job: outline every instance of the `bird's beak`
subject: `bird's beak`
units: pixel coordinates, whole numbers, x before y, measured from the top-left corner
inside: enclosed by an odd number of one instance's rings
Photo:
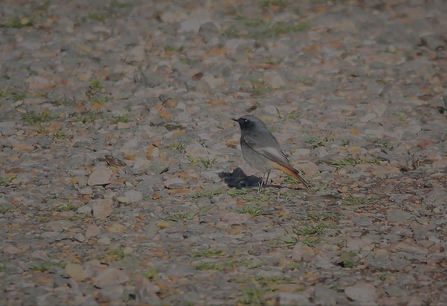
[[[239,122],[239,119],[232,118],[231,120],[238,122]]]

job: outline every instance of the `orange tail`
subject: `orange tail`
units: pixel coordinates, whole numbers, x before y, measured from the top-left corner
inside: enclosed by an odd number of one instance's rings
[[[298,170],[295,169],[291,167],[290,168],[282,165],[277,164],[275,165],[277,169],[283,171],[283,172],[292,176],[296,179],[300,181],[306,188],[307,189],[309,189],[310,186],[304,178],[299,174]]]

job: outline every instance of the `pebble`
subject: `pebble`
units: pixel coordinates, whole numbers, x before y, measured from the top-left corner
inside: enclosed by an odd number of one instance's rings
[[[130,199],[129,199],[125,197],[117,197],[116,200],[121,203],[125,204],[129,204],[131,202]]]
[[[107,245],[111,244],[111,240],[110,237],[103,237],[99,239],[98,240],[98,244],[103,245]]]
[[[118,284],[123,284],[129,280],[129,277],[126,272],[123,271],[118,269],[112,268],[108,268],[102,272],[100,272],[97,276],[93,278],[93,282],[96,287],[101,288],[105,287],[106,286]]]
[[[46,251],[41,250],[37,250],[31,253],[31,258],[39,259],[47,261],[50,260],[50,259]]]
[[[296,243],[292,250],[291,254],[292,258],[295,262],[299,262],[303,261],[306,262],[310,261],[315,255],[315,254],[314,250],[310,247],[301,242],[297,242],[299,243]]]
[[[112,172],[113,174],[112,170],[106,167],[95,167],[92,172],[88,179],[87,185],[91,186],[104,185],[110,184],[111,180]]]
[[[441,48],[444,48],[446,44],[444,39],[441,36],[433,34],[428,34],[421,37],[421,39],[422,44],[423,44],[432,50],[437,50]]]
[[[3,249],[3,253],[9,255],[16,254],[21,252],[20,249],[17,248],[13,246],[8,245],[10,246],[5,246]]]
[[[104,287],[98,292],[98,293],[96,297],[97,302],[100,303],[106,303],[110,305],[120,305],[120,298],[123,296],[124,292],[124,286],[120,285],[108,285]]]
[[[376,305],[376,303],[378,296],[377,291],[374,285],[367,283],[359,282],[355,284],[356,285],[346,287],[345,290],[346,295],[355,302],[359,304],[360,305]]]
[[[387,218],[388,222],[394,222],[403,223],[410,219],[414,217],[412,214],[399,210],[394,210],[389,213],[388,214]]]
[[[113,200],[111,199],[103,199],[99,200],[93,200],[88,203],[92,206],[93,216],[99,219],[104,219],[108,217],[112,213],[113,209]]]
[[[79,190],[79,194],[84,195],[91,195],[93,193],[93,189],[90,187],[86,187],[84,188],[83,188]]]
[[[346,299],[344,295],[342,293],[332,289],[326,288],[320,284],[316,284],[314,290],[314,300],[316,304],[329,305],[337,305],[341,304],[346,303]]]
[[[100,234],[100,229],[97,225],[93,224],[89,224],[86,229],[85,237],[88,241],[91,238],[96,236]]]
[[[133,190],[132,190],[124,192],[124,195],[130,202],[135,203],[133,202],[138,202],[143,199],[143,196],[141,192]]]
[[[84,235],[80,233],[77,234],[73,237],[79,242],[84,242],[86,239]]]
[[[58,220],[54,221],[50,221],[47,225],[52,230],[55,232],[62,232],[63,230],[67,230],[71,228],[75,225],[73,222],[65,220]]]
[[[129,50],[126,60],[130,63],[135,63],[142,62],[146,59],[145,50],[144,46],[137,46]]]
[[[82,266],[78,264],[72,264],[70,263],[65,266],[65,271],[69,277],[77,281],[82,281],[85,279],[85,275],[84,270]]]
[[[92,208],[88,205],[83,205],[85,206],[82,206],[77,209],[77,213],[81,214],[85,214],[90,213],[92,212]]]
[[[310,303],[308,298],[302,294],[300,293],[295,293],[282,292],[274,294],[271,293],[266,295],[267,300],[269,298],[273,299],[274,298],[278,300],[281,305],[306,305]]]
[[[407,252],[419,254],[426,254],[428,253],[428,249],[423,247],[418,246],[414,244],[406,242],[397,242],[390,247],[390,251],[393,252],[398,252],[402,251]]]
[[[286,84],[282,77],[277,73],[275,72],[269,72],[265,74],[264,79],[266,83],[274,89],[277,89],[286,86]]]

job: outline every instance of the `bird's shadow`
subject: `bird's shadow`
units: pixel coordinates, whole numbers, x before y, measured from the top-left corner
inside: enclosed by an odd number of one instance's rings
[[[231,188],[241,189],[242,188],[259,187],[262,180],[262,178],[256,176],[250,175],[252,176],[247,176],[242,169],[238,167],[231,172],[223,172],[219,173],[219,177],[223,179],[226,184]],[[282,186],[276,185],[271,185],[267,184],[262,186],[265,187],[282,188]]]

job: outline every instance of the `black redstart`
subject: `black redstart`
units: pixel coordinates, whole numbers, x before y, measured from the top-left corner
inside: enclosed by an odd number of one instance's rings
[[[250,166],[263,172],[263,179],[261,182],[261,187],[264,183],[264,178],[266,173],[267,175],[266,185],[268,182],[268,177],[272,169],[278,169],[292,176],[303,183],[306,188],[309,188],[309,185],[304,178],[300,175],[298,171],[291,166],[287,158],[281,150],[277,141],[267,128],[265,124],[258,118],[252,115],[248,115],[235,119],[231,119],[239,123],[241,134],[240,143],[243,157]]]

